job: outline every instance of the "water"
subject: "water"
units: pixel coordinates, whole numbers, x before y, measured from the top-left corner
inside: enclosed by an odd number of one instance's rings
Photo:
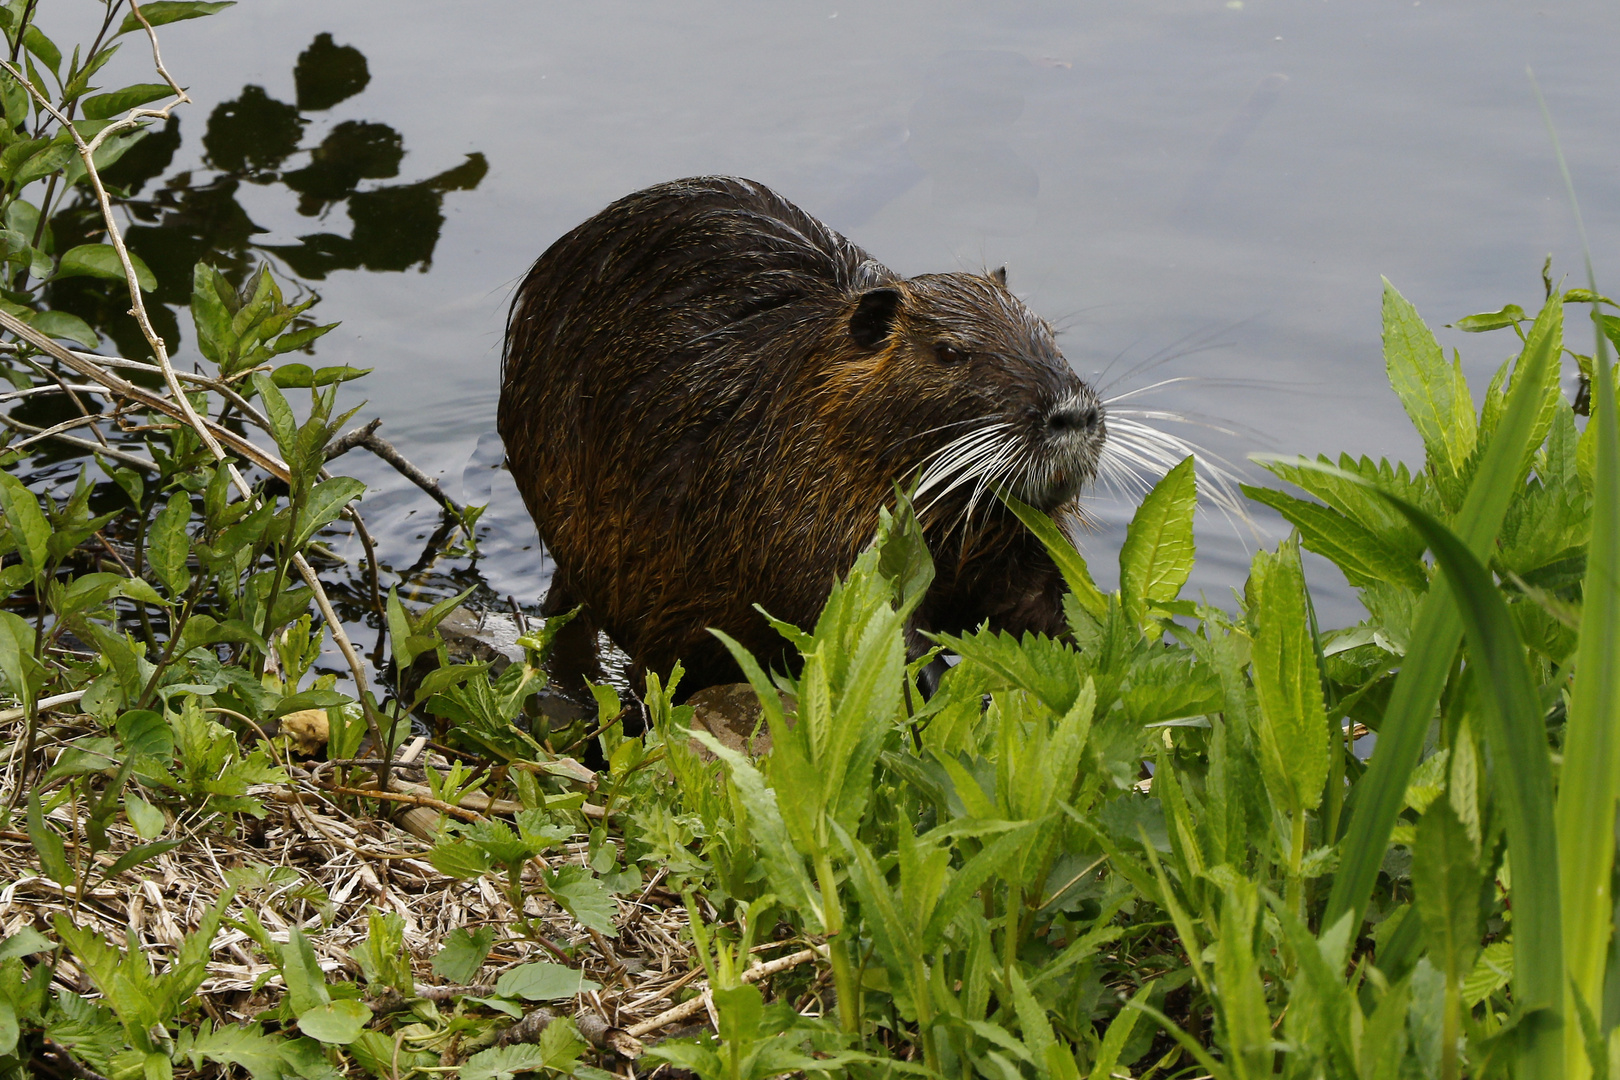
[[[321,294],[319,313],[344,325],[320,341],[315,363],[377,368],[359,387],[388,437],[459,499],[488,503],[477,561],[441,555],[431,569],[531,604],[543,591],[547,566],[501,461],[494,423],[503,314],[514,283],[548,243],[616,197],[661,179],[730,172],[767,182],[903,273],[1008,266],[1012,288],[1059,326],[1069,360],[1108,395],[1182,376],[1144,401],[1230,430],[1183,429],[1235,462],[1254,451],[1362,453],[1421,461],[1420,447],[1384,378],[1379,337],[1380,274],[1394,282],[1434,326],[1511,302],[1536,306],[1542,257],[1552,252],[1555,275],[1579,276],[1580,245],[1524,68],[1536,67],[1580,193],[1600,281],[1620,282],[1620,70],[1609,55],[1620,21],[1614,4],[1328,0],[1105,3],[544,4],[474,0],[453,5],[355,0],[339,5],[256,0],[218,16],[162,28],[164,60],[197,102],[182,110],[172,157],[140,193],[156,231],[133,239],[165,277],[165,299],[182,300],[190,280],[172,271],[214,246],[236,267],[265,256]],[[411,568],[438,521],[434,506],[385,467],[357,452],[342,467],[374,485],[365,510],[391,567]],[[1207,515],[1192,586],[1222,603],[1242,582],[1256,534]],[[1088,506],[1099,525],[1084,547],[1105,588],[1132,504],[1103,494]],[[1459,346],[1477,393],[1515,343],[1503,334],[1471,336],[1440,329],[1442,344]],[[1324,627],[1355,622],[1359,606],[1337,570],[1314,558],[1310,570]],[[294,85],[294,62],[323,33],[328,87]],[[355,90],[344,45],[363,55],[370,81]],[[189,317],[165,330],[191,360]],[[138,42],[112,68],[140,79]],[[1278,519],[1256,513],[1259,540],[1282,536]],[[228,108],[211,149],[204,130],[223,101]]]

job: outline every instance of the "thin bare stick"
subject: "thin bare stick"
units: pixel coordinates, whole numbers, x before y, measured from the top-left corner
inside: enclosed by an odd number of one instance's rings
[[[631,1037],[639,1039],[663,1027],[708,1010],[712,991],[707,987],[701,994],[650,1019],[625,1030]],[[796,952],[749,969],[740,975],[741,982],[752,983],[825,955],[826,946],[817,946]]]
[[[155,473],[161,471],[155,462],[118,450],[101,446],[94,442],[65,434],[52,435],[53,440],[87,453],[97,453],[148,472]],[[18,421],[7,415],[0,414],[0,423],[15,430],[33,434],[40,433],[43,429]]]

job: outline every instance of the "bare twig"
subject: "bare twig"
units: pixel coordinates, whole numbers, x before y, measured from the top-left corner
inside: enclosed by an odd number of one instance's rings
[[[712,990],[706,987],[703,993],[648,1020],[627,1029],[627,1034],[638,1039],[663,1027],[706,1011],[712,998]],[[742,973],[740,977],[742,982],[752,983],[825,955],[826,946],[815,946],[763,963]]]
[[[61,433],[52,436],[53,440],[88,453],[97,453],[152,473],[160,471],[156,463],[144,458],[108,447],[103,447],[94,442]],[[0,414],[0,423],[15,430],[33,434],[41,433],[44,429],[24,423],[4,414]]]
[[[363,447],[382,459],[435,500],[446,510],[459,518],[463,515],[463,508],[445,493],[436,481],[410,462],[388,441],[374,433],[381,421],[377,419],[334,440],[327,449],[327,461],[358,447]]]

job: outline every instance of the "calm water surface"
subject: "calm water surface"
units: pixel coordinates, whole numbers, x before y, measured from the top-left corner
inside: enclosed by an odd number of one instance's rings
[[[143,191],[154,230],[190,220],[189,244],[232,247],[241,265],[265,253],[324,297],[319,312],[344,324],[320,342],[317,362],[377,368],[359,387],[388,437],[462,499],[489,503],[476,566],[450,559],[438,568],[530,604],[543,592],[547,570],[532,527],[504,470],[494,425],[503,316],[516,279],[555,238],[618,196],[664,178],[730,172],[767,182],[904,274],[1008,265],[1012,288],[1062,329],[1061,343],[1078,372],[1111,394],[1178,378],[1142,401],[1214,426],[1180,429],[1234,462],[1256,450],[1422,456],[1384,375],[1379,338],[1380,274],[1393,281],[1434,325],[1509,302],[1537,304],[1542,258],[1552,253],[1555,274],[1579,274],[1580,247],[1525,69],[1533,65],[1555,117],[1582,201],[1600,282],[1620,282],[1620,66],[1612,61],[1620,14],[1615,4],[1330,0],[1098,3],[591,3],[252,0],[216,17],[163,28],[164,60],[197,102],[183,111],[172,159]],[[391,566],[410,567],[437,519],[429,502],[384,467],[356,453],[343,467],[375,484],[366,510]],[[1221,603],[1242,582],[1255,535],[1211,514],[1201,521],[1195,587]],[[293,79],[296,59],[321,33],[363,55],[370,81],[331,104]],[[1108,581],[1132,503],[1100,493],[1086,549],[1100,583]],[[1440,332],[1478,388],[1512,350],[1511,338]],[[1312,566],[1324,626],[1356,620],[1355,598],[1337,572],[1319,559]],[[1266,543],[1283,534],[1277,519],[1256,517]],[[180,319],[181,359],[191,359],[189,318]]]

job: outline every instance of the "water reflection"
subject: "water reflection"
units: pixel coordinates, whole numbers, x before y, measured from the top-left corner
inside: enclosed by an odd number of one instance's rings
[[[293,276],[313,283],[339,270],[399,271],[429,268],[444,223],[443,200],[447,192],[477,188],[489,168],[482,153],[468,154],[463,162],[427,179],[393,184],[406,152],[402,134],[385,122],[346,120],[331,127],[317,145],[305,145],[306,130],[315,116],[363,92],[371,78],[363,53],[321,32],[293,65],[296,103],[279,101],[258,85],[246,85],[235,99],[219,104],[208,117],[202,141],[204,169],[169,173],[181,143],[180,119],[172,118],[137,144],[103,176],[133,223],[125,234],[129,246],[154,272],[159,286],[148,298],[154,325],[173,351],[190,334],[189,318],[182,316],[189,301],[193,265],[206,258],[236,284],[270,254]],[[115,285],[89,278],[73,278],[51,286],[50,305],[82,317],[126,355],[142,357],[148,351]],[[283,187],[296,196],[297,212],[317,225],[294,243],[270,243],[239,200],[244,185]],[[98,238],[101,218],[92,200],[80,195],[51,218],[57,251]],[[288,163],[306,154],[308,163]]]

